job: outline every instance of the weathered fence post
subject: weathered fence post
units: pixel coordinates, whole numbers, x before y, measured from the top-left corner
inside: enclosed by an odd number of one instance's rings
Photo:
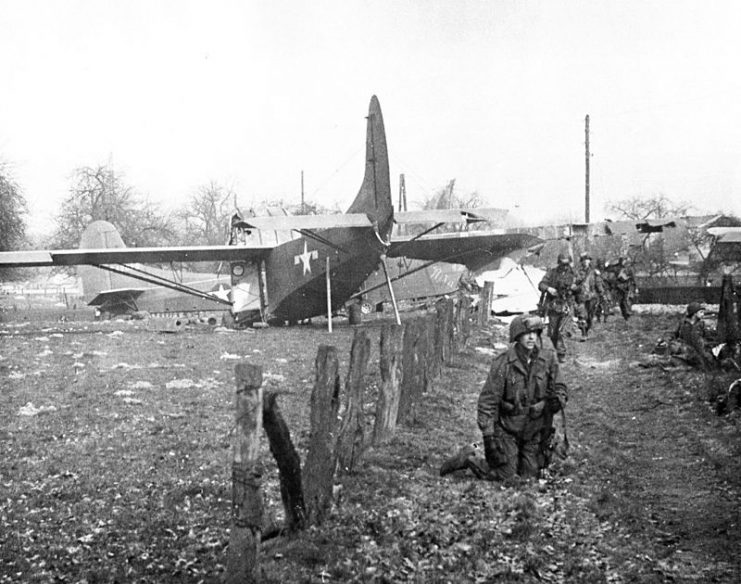
[[[424,322],[420,319],[413,319],[405,322],[402,345],[402,374],[398,415],[398,421],[403,423],[415,420],[417,401],[422,392],[424,381],[424,356],[420,351],[423,345],[418,338],[424,334]]]
[[[458,309],[459,321],[458,336],[459,334],[458,345],[458,349],[461,350],[466,348],[471,332],[471,298],[467,295],[463,294],[459,299]]]
[[[232,522],[227,560],[226,583],[231,584],[260,582],[259,552],[262,526],[263,506],[261,487],[261,475],[257,464],[262,426],[262,368],[248,363],[240,362],[235,366],[236,388],[236,424],[237,428],[233,452],[232,477]]]
[[[432,380],[439,378],[441,371],[441,366],[437,349],[437,319],[436,314],[428,314],[425,320],[426,331],[426,358],[425,362],[426,368],[426,386],[431,385]]]
[[[277,403],[277,392],[265,392],[263,403],[263,424],[268,437],[270,450],[276,460],[279,471],[281,498],[284,506],[286,517],[286,527],[290,533],[302,529],[305,523],[305,508],[303,496],[300,458],[291,440],[289,429],[279,410]]]
[[[454,302],[452,298],[447,298],[442,301],[442,311],[437,313],[441,319],[441,355],[443,363],[448,363],[452,357],[453,347],[454,323]]]
[[[723,275],[721,287],[721,295],[719,305],[717,332],[720,341],[732,344],[741,339],[741,323],[740,318],[741,302],[735,291],[732,275]]]
[[[380,444],[394,432],[396,426],[399,407],[401,373],[402,375],[402,347],[403,327],[396,325],[387,325],[382,328],[380,342],[380,368],[381,382],[379,390],[373,436],[373,444]]]
[[[444,349],[445,325],[445,319],[444,315],[445,309],[444,304],[444,300],[441,299],[436,303],[435,308],[436,312],[435,325],[434,350],[434,357],[435,377],[439,376],[442,370]]]
[[[431,389],[431,385],[432,377],[430,371],[430,350],[429,327],[430,315],[419,319],[419,331],[415,342],[418,359],[418,370],[416,373],[419,379],[415,387],[416,393],[414,397],[416,402],[421,396],[421,395]]]
[[[338,465],[341,472],[352,472],[362,455],[364,439],[364,422],[363,413],[364,379],[370,354],[370,340],[365,330],[355,330],[351,351],[349,368],[345,386],[346,396],[346,405],[339,433],[337,450],[338,454]]]
[[[318,351],[315,363],[316,378],[311,397],[310,426],[310,443],[303,470],[304,486],[304,498],[306,506],[306,517],[308,525],[321,523],[331,509],[334,476],[337,460],[336,446],[337,442],[338,416],[340,387],[339,365],[335,346],[320,345]]]
[[[486,281],[480,293],[480,298],[478,306],[478,324],[482,326],[488,325],[494,293],[494,282],[490,281]]]

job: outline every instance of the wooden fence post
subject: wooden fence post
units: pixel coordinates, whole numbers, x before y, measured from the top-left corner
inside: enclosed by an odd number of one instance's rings
[[[430,370],[430,350],[429,327],[430,315],[419,319],[419,331],[415,342],[418,359],[418,369],[416,373],[418,380],[415,386],[416,392],[414,398],[416,402],[421,396],[421,395],[431,389],[432,376]]]
[[[478,306],[478,323],[480,326],[484,326],[488,324],[490,318],[491,306],[494,294],[494,282],[490,281],[486,281],[480,293],[480,298]]]
[[[425,365],[424,360],[425,356],[422,352],[425,343],[419,339],[425,334],[425,325],[422,319],[416,318],[405,322],[402,345],[402,374],[399,405],[398,420],[403,423],[413,421],[416,416],[417,401],[423,390],[424,384],[424,371]]]
[[[294,532],[303,528],[305,524],[305,508],[303,496],[300,458],[291,440],[289,429],[279,410],[277,403],[277,392],[271,391],[265,393],[263,403],[263,424],[268,437],[270,450],[276,460],[279,471],[281,497],[284,507],[286,518],[286,526],[289,532]]]
[[[370,339],[365,331],[360,329],[355,331],[352,344],[349,368],[345,386],[346,396],[346,405],[340,429],[337,448],[339,468],[341,472],[351,472],[359,461],[362,455],[364,439],[363,399],[364,395],[364,380],[370,353]]]
[[[741,339],[741,303],[739,298],[735,291],[732,275],[723,275],[722,280],[719,306],[717,330],[718,336],[720,341],[732,344]]]
[[[442,369],[444,349],[443,350],[445,331],[445,318],[444,314],[445,310],[444,300],[442,299],[436,303],[435,308],[436,312],[435,325],[434,352],[434,357],[435,377],[439,376]]]
[[[441,365],[439,361],[439,355],[437,349],[437,318],[436,314],[428,314],[425,320],[426,334],[426,356],[425,360],[426,380],[426,390],[431,384],[432,380],[439,378],[441,371]]]
[[[447,298],[442,303],[442,327],[441,331],[442,351],[441,355],[443,363],[448,363],[451,359],[453,351],[454,319],[454,302],[452,298]]]
[[[310,426],[310,443],[303,471],[303,476],[305,485],[304,496],[306,507],[306,518],[309,525],[321,523],[329,512],[332,503],[333,483],[337,459],[336,446],[337,442],[338,417],[340,386],[339,365],[335,346],[320,345],[318,351],[315,363],[316,378],[311,397]]]
[[[262,427],[262,368],[242,361],[235,366],[236,388],[236,424],[237,428],[233,452],[232,477],[232,522],[227,561],[226,580],[227,584],[248,583],[260,582],[259,550],[261,538],[263,503],[261,488],[261,474],[257,465]]]
[[[470,314],[471,300],[469,296],[465,294],[459,296],[457,305],[456,306],[456,334],[455,339],[456,351],[461,351],[466,347],[470,333]]]
[[[374,444],[380,444],[390,436],[395,430],[399,408],[400,390],[400,384],[402,372],[402,349],[403,327],[396,325],[387,325],[382,328],[380,342],[380,369],[381,381],[376,410],[376,417],[374,426],[373,439]]]

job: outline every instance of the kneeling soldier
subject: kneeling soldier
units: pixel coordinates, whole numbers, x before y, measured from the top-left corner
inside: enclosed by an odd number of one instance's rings
[[[542,320],[536,316],[525,315],[516,317],[510,325],[510,348],[495,358],[478,401],[478,424],[483,436],[485,455],[490,471],[488,479],[501,480],[511,478],[516,474],[524,478],[537,477],[544,464],[543,448],[547,442],[552,430],[552,418],[565,404],[567,397],[567,389],[560,372],[557,358],[553,351],[541,347],[540,336],[544,327]]]

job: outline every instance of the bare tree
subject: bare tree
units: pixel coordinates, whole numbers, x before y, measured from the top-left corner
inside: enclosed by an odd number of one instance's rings
[[[691,204],[686,202],[676,203],[662,193],[658,193],[648,197],[634,197],[621,200],[608,202],[607,207],[608,211],[617,213],[620,218],[639,221],[650,219],[659,219],[676,216],[685,216],[693,208]]]
[[[20,187],[14,179],[6,163],[0,162],[0,251],[5,251],[17,249],[25,241],[26,227],[24,216],[27,211],[26,202]],[[11,277],[13,273],[11,270],[0,270],[0,277]]]
[[[422,201],[421,206],[423,210],[434,210],[458,208],[465,209],[474,209],[481,206],[482,201],[477,191],[473,191],[468,193],[463,194],[455,190],[455,185],[456,179],[452,179],[446,186],[439,189],[426,199]],[[436,232],[453,232],[462,230],[464,226],[458,225],[446,224],[437,229]],[[408,233],[416,233],[428,228],[430,225],[408,225],[407,228]],[[469,227],[470,230],[481,229],[486,228],[484,224],[480,224],[476,223]]]
[[[12,176],[6,163],[0,162],[0,250],[4,251],[16,249],[19,244],[24,240],[26,226],[24,216],[27,211],[26,201],[19,186]]]
[[[74,171],[69,193],[56,217],[57,227],[51,238],[50,246],[61,248],[77,248],[82,233],[89,223],[96,220],[110,221],[119,231],[124,242],[130,246],[154,246],[170,243],[174,235],[167,218],[161,215],[156,206],[135,192],[133,188],[125,183],[121,174],[115,174],[111,168],[102,165],[95,167],[80,167]]]
[[[212,180],[207,184],[198,187],[190,198],[185,207],[175,213],[182,224],[183,243],[190,245],[218,245],[227,243],[229,233],[230,217],[235,213],[235,192],[229,187],[223,186]]]

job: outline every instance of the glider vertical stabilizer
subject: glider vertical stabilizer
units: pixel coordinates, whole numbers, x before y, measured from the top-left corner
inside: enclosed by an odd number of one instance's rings
[[[374,94],[370,102],[367,122],[365,175],[358,194],[346,213],[365,213],[379,226],[379,234],[387,240],[392,228],[393,216],[393,210],[390,185],[390,177],[387,145],[382,113],[378,99]]]
[[[81,280],[84,299],[88,302],[102,291],[142,285],[131,278],[100,269],[91,265],[79,265],[78,274]],[[106,221],[96,220],[88,225],[81,237],[79,248],[85,250],[112,249],[125,248],[126,246],[115,226]]]
[[[333,310],[340,308],[376,268],[388,244],[393,224],[393,216],[387,146],[383,119],[378,98],[373,96],[370,102],[367,120],[365,172],[361,188],[346,213],[366,215],[372,223],[366,226],[353,226],[301,231],[303,237],[282,245],[271,252],[266,262],[268,301],[264,311],[264,318],[291,322],[327,313],[327,300],[326,283],[328,266],[332,292],[331,304]]]

